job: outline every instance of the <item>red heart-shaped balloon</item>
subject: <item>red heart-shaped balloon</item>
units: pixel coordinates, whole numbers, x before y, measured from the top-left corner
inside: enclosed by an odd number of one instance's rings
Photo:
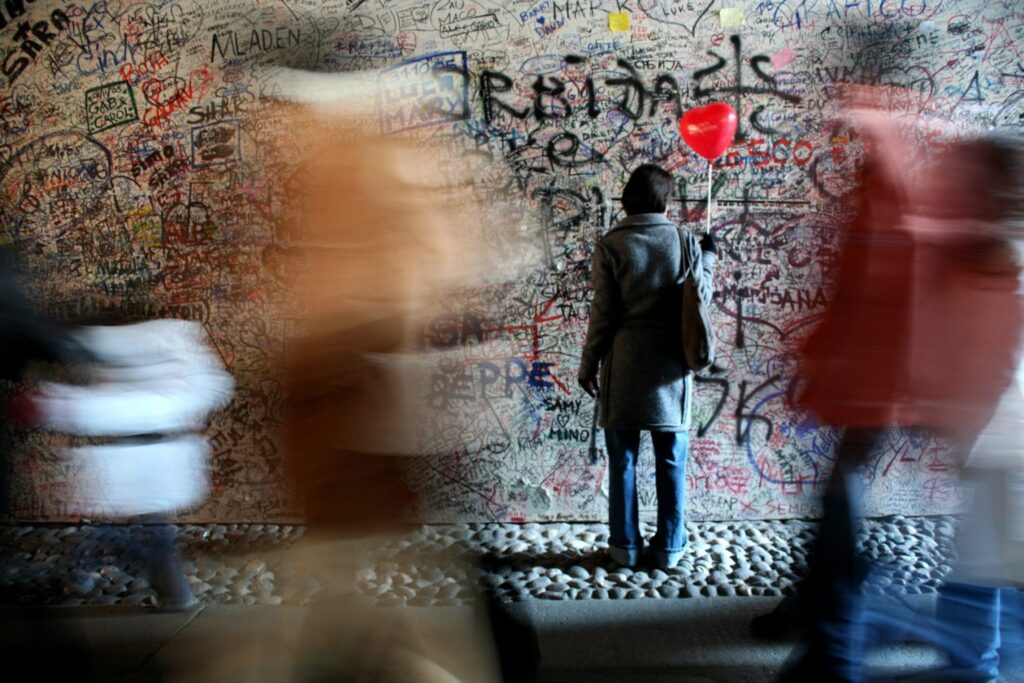
[[[681,135],[688,145],[699,155],[709,160],[717,158],[726,150],[734,138],[738,124],[737,114],[731,105],[721,102],[715,102],[705,106],[691,109],[682,116],[679,123]]]

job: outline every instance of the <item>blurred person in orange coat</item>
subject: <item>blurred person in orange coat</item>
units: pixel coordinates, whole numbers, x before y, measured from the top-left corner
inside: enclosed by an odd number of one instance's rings
[[[270,254],[289,268],[286,314],[292,324],[281,366],[285,382],[284,453],[296,508],[310,529],[303,542],[285,551],[301,575],[321,586],[300,629],[281,634],[280,642],[233,643],[234,650],[249,652],[240,661],[275,659],[290,680],[362,680],[442,682],[499,680],[486,615],[461,612],[439,628],[426,628],[409,610],[380,606],[375,595],[364,593],[365,578],[417,520],[417,483],[407,478],[409,460],[432,456],[422,437],[425,416],[428,381],[436,370],[439,352],[425,348],[424,331],[445,291],[474,282],[482,264],[466,234],[475,207],[465,185],[438,171],[439,156],[450,153],[439,144],[379,133],[375,123],[350,109],[373,104],[372,83],[348,81],[346,75],[286,71],[280,82],[293,101],[266,103],[268,114],[288,120],[288,138],[270,141],[281,150],[294,182],[282,208],[280,238]],[[420,572],[430,566],[456,568],[468,559],[440,552],[417,560]],[[311,104],[306,96],[324,98],[334,93],[340,100]]]

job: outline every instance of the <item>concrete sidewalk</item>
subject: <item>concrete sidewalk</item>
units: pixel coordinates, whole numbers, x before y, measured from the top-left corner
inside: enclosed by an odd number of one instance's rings
[[[793,643],[762,643],[749,636],[749,624],[752,617],[771,611],[778,603],[778,598],[740,598],[722,597],[673,601],[580,602],[560,606],[540,601],[521,602],[512,608],[521,619],[538,626],[544,681],[658,683],[664,681],[771,682],[795,647]],[[942,659],[936,651],[924,646],[909,645],[876,649],[869,659],[872,677],[885,679],[938,666]]]
[[[0,631],[7,661],[13,657],[35,663],[34,674],[61,673],[102,681],[275,681],[292,679],[295,647],[304,634],[310,607],[206,606],[187,614],[158,614],[131,607],[2,608]],[[559,602],[534,599],[508,605],[510,617],[535,632],[540,651],[541,681],[573,683],[695,681],[741,682],[770,681],[792,651],[793,644],[763,644],[748,637],[749,618],[772,609],[778,598],[717,598]],[[489,633],[478,612],[468,607],[432,607],[428,608],[377,608],[411,621],[418,632],[443,633],[448,642],[469,650],[455,653],[463,661],[487,657],[486,647],[475,646]],[[873,680],[885,680],[938,666],[942,660],[936,650],[920,645],[901,645],[874,650],[868,663]],[[1024,681],[1020,671],[1009,674],[1004,680]]]

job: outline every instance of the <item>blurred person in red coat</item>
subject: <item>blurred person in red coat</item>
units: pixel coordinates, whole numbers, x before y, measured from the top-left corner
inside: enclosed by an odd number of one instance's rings
[[[870,567],[856,549],[863,466],[885,429],[895,426],[929,428],[951,439],[957,453],[964,454],[991,415],[1012,374],[1021,321],[1017,287],[1019,268],[1005,235],[1006,189],[1013,180],[1003,172],[1004,161],[981,140],[951,145],[938,159],[915,171],[910,162],[922,155],[913,143],[916,121],[902,127],[880,105],[882,90],[855,86],[849,90],[848,119],[865,144],[865,156],[841,255],[832,301],[823,319],[802,348],[799,374],[803,382],[795,402],[823,423],[845,428],[824,493],[821,525],[808,556],[808,577],[797,586],[797,597],[752,624],[757,635],[778,632],[797,615],[807,628],[807,647],[798,661],[783,674],[782,680],[800,680],[812,674],[822,680],[859,681],[866,636],[861,587]]]

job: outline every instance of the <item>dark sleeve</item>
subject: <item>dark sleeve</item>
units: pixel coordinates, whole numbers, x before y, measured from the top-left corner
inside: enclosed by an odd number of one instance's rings
[[[63,327],[39,315],[18,288],[18,284],[9,267],[0,265],[0,379],[14,380],[20,376],[26,363],[32,360],[39,360],[56,362],[65,360],[71,352],[71,345]]]
[[[592,282],[593,294],[591,302],[587,334],[583,349],[579,373],[579,378],[592,378],[597,375],[598,365],[610,346],[616,330],[621,310],[621,303],[618,285],[615,280],[610,256],[602,243],[598,242],[592,259]]]

